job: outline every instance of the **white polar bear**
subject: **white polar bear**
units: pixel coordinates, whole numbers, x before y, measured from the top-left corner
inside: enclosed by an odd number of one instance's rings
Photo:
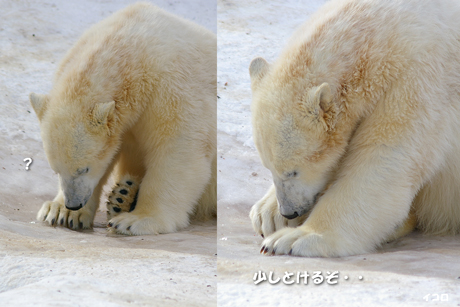
[[[204,28],[145,3],[138,3],[128,7],[90,28],[67,54],[57,70],[53,88],[48,95],[30,94],[30,100],[39,119],[45,151],[52,169],[59,174],[60,189],[55,199],[44,203],[37,218],[53,225],[60,224],[74,229],[91,227],[104,183],[113,170],[117,183],[128,175],[140,179],[136,208],[130,212],[116,212],[108,223],[109,227],[119,233],[134,235],[173,232],[188,225],[190,214],[204,218],[216,214],[216,36]]]
[[[406,234],[416,226],[427,233],[455,234],[460,232],[460,21],[460,2],[452,0],[439,1],[421,0],[390,1],[382,0],[348,0],[330,2],[298,30],[276,63],[270,65],[261,58],[254,59],[250,66],[254,140],[263,163],[272,173],[274,184],[262,200],[253,206],[250,214],[255,231],[265,236],[261,252],[271,254],[289,254],[303,256],[343,256],[369,252],[386,240]]]

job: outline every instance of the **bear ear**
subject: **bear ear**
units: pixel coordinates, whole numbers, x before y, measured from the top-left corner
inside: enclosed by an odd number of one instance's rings
[[[253,59],[250,64],[249,71],[251,80],[251,84],[253,88],[262,80],[269,70],[269,66],[268,62],[264,59],[260,57],[256,57],[258,58]]]
[[[332,101],[332,95],[330,87],[328,83],[322,83],[316,90],[314,96],[314,101],[316,105],[318,105],[324,112],[327,107]]]
[[[312,116],[323,125],[326,131],[334,130],[333,129],[335,126],[336,121],[337,107],[333,101],[333,96],[330,87],[328,83],[322,83],[320,86],[312,88],[308,92],[306,97],[301,104],[301,112],[306,116]]]
[[[110,101],[112,102],[101,103],[97,103],[94,108],[92,112],[92,118],[91,123],[96,127],[106,126],[107,125],[109,120],[113,115],[115,107],[115,101]]]
[[[49,95],[31,93],[29,96],[29,99],[34,110],[37,115],[38,119],[41,120],[46,110],[49,99]]]

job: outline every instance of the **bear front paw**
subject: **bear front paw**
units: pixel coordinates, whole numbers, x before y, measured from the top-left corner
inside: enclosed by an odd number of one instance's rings
[[[306,215],[289,220],[282,216],[279,211],[278,206],[277,200],[275,195],[267,195],[263,198],[253,206],[250,212],[250,216],[254,230],[257,233],[263,237],[266,237],[270,235],[283,228],[290,227],[296,227],[300,225],[306,219]]]
[[[110,194],[106,203],[107,207],[107,219],[110,220],[121,213],[126,212],[130,212],[134,210],[136,206],[138,193],[139,189],[139,182],[135,177],[125,176],[120,182],[115,185]]]
[[[133,213],[134,212],[128,213],[125,212],[115,217],[108,222],[108,230],[112,233],[122,234],[127,235],[143,235],[164,233],[168,233],[176,231],[177,227],[171,223],[165,223],[165,221],[151,216],[138,215]]]
[[[283,229],[266,238],[263,242],[260,252],[267,255],[288,255],[312,257],[325,256],[329,256],[323,253],[329,248],[323,244],[322,236],[321,236],[313,232],[307,231],[300,227],[296,228],[289,228]]]
[[[74,230],[83,229],[88,229],[92,228],[93,221],[94,217],[94,213],[90,209],[88,204],[79,210],[73,211],[67,209],[64,204],[60,203],[56,201],[46,201],[42,206],[37,215],[37,220],[45,222],[52,226],[60,226],[67,227]]]
[[[276,232],[264,240],[260,252],[267,255],[288,255],[308,257],[341,257],[370,251],[358,242],[353,243],[346,240],[347,238],[338,236],[331,233],[318,233],[303,225],[296,228],[286,228]]]

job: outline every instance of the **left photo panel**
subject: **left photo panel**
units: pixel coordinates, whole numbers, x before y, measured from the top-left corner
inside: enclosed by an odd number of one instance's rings
[[[216,306],[217,279],[216,272],[216,206],[216,122],[217,22],[215,0],[183,1],[154,0],[144,2],[87,0],[75,2],[19,1],[0,3],[0,126],[0,306],[38,306],[61,305],[104,306]]]

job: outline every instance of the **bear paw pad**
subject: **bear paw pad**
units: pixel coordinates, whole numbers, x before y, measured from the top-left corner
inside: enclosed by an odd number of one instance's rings
[[[109,196],[106,204],[107,208],[107,219],[109,220],[123,212],[130,212],[134,210],[137,202],[137,198],[139,189],[139,181],[134,178],[129,176],[125,176],[121,181],[114,186]]]

